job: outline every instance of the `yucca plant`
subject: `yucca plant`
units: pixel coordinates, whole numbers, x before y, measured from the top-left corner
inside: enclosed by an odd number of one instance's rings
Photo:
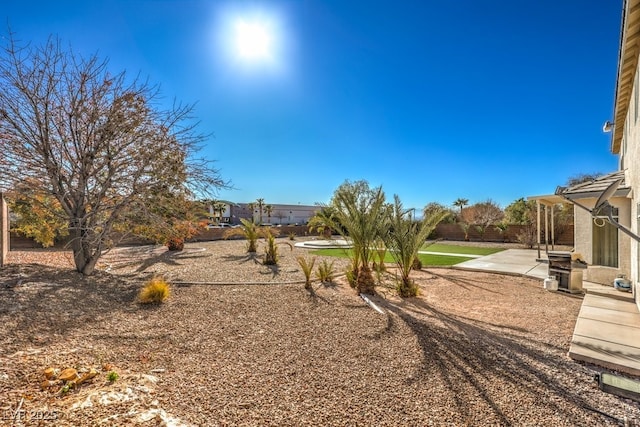
[[[165,279],[159,276],[156,276],[147,282],[145,286],[142,289],[139,294],[139,301],[144,304],[157,303],[162,303],[169,297],[170,293],[170,286]]]
[[[315,257],[309,259],[299,255],[296,259],[302,270],[305,276],[305,286],[304,284],[305,289],[311,289],[311,277],[315,263],[316,259]]]
[[[317,268],[317,277],[321,282],[326,283],[331,283],[333,280],[335,274],[333,266],[335,262],[331,261],[330,263],[324,258]]]
[[[398,294],[403,297],[408,297],[417,295],[418,288],[409,277],[419,250],[425,242],[427,238],[436,226],[446,215],[446,211],[440,210],[432,212],[430,215],[424,217],[421,222],[416,222],[412,218],[407,216],[408,210],[404,209],[399,197],[395,194],[393,208],[390,217],[390,227],[389,231],[385,237],[385,242],[398,268],[400,275],[397,287]]]

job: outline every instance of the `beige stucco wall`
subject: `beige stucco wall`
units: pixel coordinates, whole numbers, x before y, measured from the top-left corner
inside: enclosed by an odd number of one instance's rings
[[[575,233],[575,251],[581,254],[588,263],[588,267],[583,276],[584,280],[591,282],[604,284],[612,286],[617,274],[625,274],[630,278],[631,270],[631,261],[629,256],[631,248],[631,239],[624,233],[618,231],[618,260],[619,264],[618,268],[593,265],[593,243],[592,234],[593,220],[589,212],[576,206],[575,211],[574,231]],[[631,204],[629,199],[625,198],[613,198],[609,201],[612,206],[618,208],[619,222],[628,227],[630,223],[631,213]],[[577,202],[591,209],[595,205],[596,199],[582,199]]]
[[[621,124],[623,137],[620,145],[619,160],[619,169],[625,170],[625,184],[631,188],[630,200],[629,227],[634,234],[640,234],[639,225],[640,219],[638,205],[640,201],[640,96],[639,88],[640,75],[640,61],[636,68],[632,93],[629,99],[629,105],[624,123],[615,123],[618,132]],[[629,270],[627,276],[634,284],[634,296],[640,310],[640,244],[634,239],[630,239],[628,256]]]
[[[638,86],[640,73],[636,68],[636,75],[630,105],[624,125],[623,140],[621,145],[620,160],[620,169],[625,169],[625,177],[626,185],[631,187],[630,218],[630,228],[635,234],[640,234],[638,226],[640,212],[637,207],[640,202],[640,108],[639,102],[640,100],[640,95]],[[636,297],[636,302],[640,308],[640,246],[636,240],[631,239],[629,255],[630,269],[628,276],[634,283],[634,294]]]

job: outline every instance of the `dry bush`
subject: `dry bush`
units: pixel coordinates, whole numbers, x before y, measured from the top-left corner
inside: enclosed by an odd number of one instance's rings
[[[170,286],[164,278],[157,276],[148,281],[142,289],[139,294],[139,299],[140,303],[145,304],[149,304],[153,303],[158,304],[163,302],[169,297],[170,293]]]

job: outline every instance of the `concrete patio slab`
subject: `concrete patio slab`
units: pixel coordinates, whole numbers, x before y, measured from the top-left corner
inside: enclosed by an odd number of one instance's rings
[[[529,249],[508,249],[503,251],[463,262],[456,265],[455,268],[459,268],[471,270],[488,271],[511,274],[517,274],[535,278],[544,279],[548,276],[548,264],[537,260],[537,250]]]
[[[590,285],[587,290],[581,309],[577,319],[569,352],[571,358],[633,375],[640,376],[640,314],[633,300],[624,300],[590,292]]]

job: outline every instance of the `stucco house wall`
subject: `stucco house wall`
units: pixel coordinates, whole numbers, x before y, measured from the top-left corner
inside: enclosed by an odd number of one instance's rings
[[[631,189],[629,205],[629,221],[623,224],[628,226],[634,233],[639,234],[640,210],[638,206],[640,202],[640,91],[639,83],[640,66],[640,61],[636,67],[630,100],[622,130],[622,138],[619,150],[619,168],[626,170],[625,179],[627,184]],[[634,283],[634,293],[639,309],[640,307],[640,262],[640,246],[636,240],[629,239],[628,257],[629,263],[629,270],[625,273]]]
[[[575,252],[580,253],[588,264],[588,267],[583,274],[584,279],[591,282],[605,284],[611,286],[614,280],[618,274],[624,274],[631,278],[631,260],[629,256],[632,239],[622,232],[618,232],[618,267],[610,267],[597,265],[593,264],[593,233],[594,221],[590,213],[583,209],[576,208],[574,214]],[[622,225],[629,226],[631,215],[631,204],[629,199],[619,197],[610,199],[610,204],[618,209],[618,220]],[[591,208],[595,205],[596,199],[582,199],[578,201],[585,207]]]

